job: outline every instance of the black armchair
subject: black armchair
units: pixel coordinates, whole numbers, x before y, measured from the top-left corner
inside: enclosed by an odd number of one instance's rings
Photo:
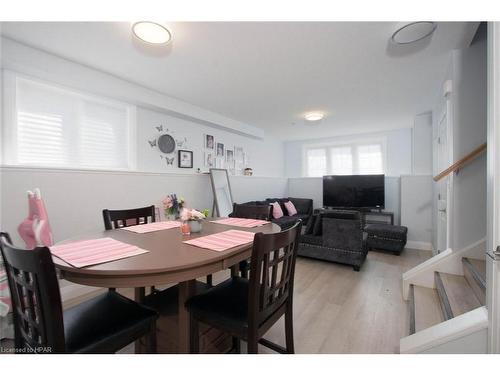
[[[355,271],[359,271],[367,255],[366,236],[363,230],[363,224],[362,215],[356,211],[333,210],[327,212],[321,213],[313,217],[314,224],[309,226],[305,234],[301,236],[299,246],[298,255],[301,256],[319,259],[352,265]]]

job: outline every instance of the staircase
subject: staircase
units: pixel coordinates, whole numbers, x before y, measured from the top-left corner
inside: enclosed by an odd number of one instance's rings
[[[485,307],[486,291],[486,266],[485,261],[465,256],[456,260],[461,262],[461,270],[454,269],[453,274],[441,270],[446,268],[446,259],[439,262],[445,264],[438,267],[434,266],[427,271],[425,282],[419,282],[425,278],[417,277],[409,283],[408,303],[409,311],[409,323],[408,336],[402,338],[400,344],[400,353],[410,353],[485,352],[486,348],[487,320],[487,312]],[[433,273],[432,288],[428,279]]]
[[[484,305],[486,289],[485,276],[485,261],[477,260],[466,258],[462,258],[462,263],[464,270],[464,276],[450,274],[439,272],[434,273],[436,289],[413,285],[410,286],[410,298],[409,302],[410,314],[410,335],[473,310]]]

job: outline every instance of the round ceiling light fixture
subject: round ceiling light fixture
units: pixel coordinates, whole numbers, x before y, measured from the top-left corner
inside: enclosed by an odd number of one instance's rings
[[[419,21],[406,24],[400,27],[392,34],[391,39],[392,42],[399,45],[403,45],[413,43],[427,38],[433,34],[437,27],[437,23],[429,21]]]
[[[324,117],[324,113],[320,112],[309,112],[304,115],[305,120],[312,122],[314,122],[322,120]]]
[[[143,41],[152,44],[166,44],[170,42],[172,38],[172,35],[168,29],[164,26],[158,23],[149,21],[141,21],[133,23],[132,28],[133,34],[138,38]]]

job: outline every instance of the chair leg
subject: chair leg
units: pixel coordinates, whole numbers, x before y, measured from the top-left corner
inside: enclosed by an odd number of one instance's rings
[[[289,354],[295,354],[294,345],[293,322],[293,312],[292,303],[288,303],[287,306],[285,314],[285,327],[286,345],[286,349]]]
[[[239,338],[233,336],[232,339],[232,351],[233,349],[236,354],[241,354],[241,342]]]
[[[147,353],[154,354],[158,353],[157,352],[157,343],[156,326],[156,322],[153,322],[151,326],[151,330],[148,336]]]
[[[197,320],[191,314],[190,319],[190,324],[191,328],[190,333],[190,352],[193,354],[197,354],[200,352],[199,343],[199,324]]]
[[[239,267],[242,279],[243,278],[248,279],[248,264],[246,260],[241,262],[240,261]]]
[[[258,340],[257,336],[249,335],[248,338],[247,344],[248,350],[248,354],[258,354]]]

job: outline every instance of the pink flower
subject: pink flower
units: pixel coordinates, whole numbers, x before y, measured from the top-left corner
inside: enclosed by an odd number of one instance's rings
[[[205,215],[202,213],[193,209],[188,209],[186,208],[181,211],[181,213],[180,217],[182,221],[199,220],[205,219]]]

